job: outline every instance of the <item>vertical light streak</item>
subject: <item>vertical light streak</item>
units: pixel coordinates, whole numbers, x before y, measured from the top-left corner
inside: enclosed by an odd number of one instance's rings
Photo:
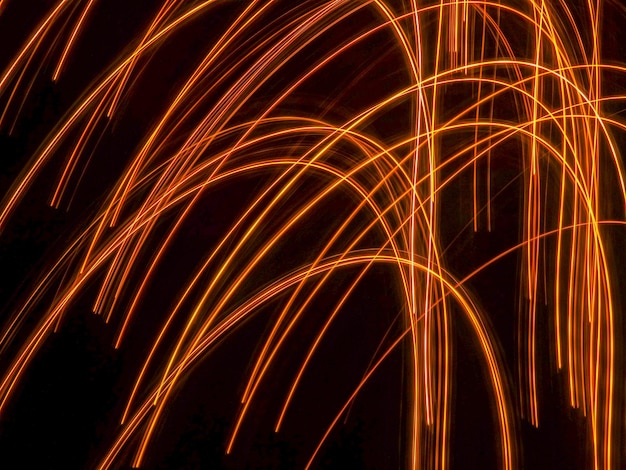
[[[52,76],[52,80],[56,82],[58,80],[68,55],[80,32],[84,24],[85,20],[96,0],[89,0],[85,6],[66,43],[60,58]]]

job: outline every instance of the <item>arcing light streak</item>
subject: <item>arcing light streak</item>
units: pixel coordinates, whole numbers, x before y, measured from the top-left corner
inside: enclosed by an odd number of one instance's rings
[[[46,180],[46,170],[62,159],[51,202],[58,209],[73,191],[80,197],[82,179],[108,139],[114,140],[113,125],[133,125],[124,108],[138,106],[132,88],[160,80],[152,61],[184,33],[217,14],[222,32],[205,43],[156,113],[135,126],[144,134],[130,147],[118,147],[125,156],[91,217],[77,223],[76,235],[4,321],[0,346],[7,365],[0,382],[0,412],[6,410],[16,387],[49,336],[94,283],[98,284],[93,310],[118,327],[115,348],[129,341],[152,285],[167,274],[166,260],[203,206],[222,214],[224,229],[208,238],[195,257],[201,263],[176,277],[172,308],[156,315],[153,338],[129,388],[118,436],[102,454],[101,468],[117,467],[134,445],[133,466],[142,466],[183,377],[251,317],[265,316],[272,301],[279,306],[258,338],[259,346],[243,381],[240,408],[224,451],[236,454],[238,440],[282,357],[335,284],[344,289],[301,351],[301,360],[286,391],[274,429],[280,433],[314,358],[338,317],[348,315],[365,279],[381,266],[397,284],[397,298],[386,309],[403,312],[395,338],[382,341],[361,380],[355,384],[303,460],[310,466],[338,421],[391,352],[401,347],[408,355],[401,448],[403,464],[411,468],[449,468],[454,449],[453,410],[455,325],[466,321],[473,334],[468,344],[479,350],[489,379],[501,468],[520,466],[520,419],[541,427],[542,337],[549,337],[556,373],[565,375],[571,406],[582,410],[589,427],[590,468],[614,468],[622,462],[614,442],[623,430],[623,403],[617,399],[623,367],[617,355],[616,271],[609,257],[611,240],[602,228],[607,221],[623,220],[626,197],[623,167],[617,147],[625,125],[605,111],[624,96],[604,95],[603,78],[626,73],[622,66],[602,64],[601,4],[589,2],[576,10],[562,3],[452,0],[430,1],[255,1],[245,2],[164,0],[128,48],[103,68],[56,123],[1,201],[0,230],[9,231],[28,191]],[[40,74],[48,69],[37,62],[54,61],[50,78],[60,84],[70,75],[84,35],[97,20],[102,2],[59,0],[0,73],[1,128],[13,133]],[[519,259],[519,298],[506,313],[483,310],[470,279],[504,256],[499,252],[469,255],[469,276],[455,244],[483,228],[498,237],[498,197],[510,186],[519,187],[518,239],[506,239]],[[500,314],[517,319],[515,363],[501,358],[498,344],[514,342],[488,324]],[[210,195],[247,185],[254,178],[259,184],[232,202],[233,211],[212,204]],[[318,231],[316,246],[296,246],[300,230]],[[454,188],[473,204],[462,214],[448,194]],[[352,201],[322,221],[317,212],[345,200]],[[466,221],[458,228],[450,213]],[[283,250],[293,262],[281,262]]]

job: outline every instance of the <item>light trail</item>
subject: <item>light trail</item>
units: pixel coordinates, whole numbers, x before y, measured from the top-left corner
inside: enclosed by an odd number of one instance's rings
[[[211,378],[198,371],[224,348],[245,342],[249,366],[241,369],[237,405],[227,412],[230,428],[215,445],[225,457],[255,467],[247,453],[263,425],[277,434],[306,428],[306,441],[297,448],[296,463],[305,468],[316,466],[349,408],[369,396],[368,388],[392,367],[403,386],[397,401],[376,403],[393,415],[393,437],[376,441],[401,467],[446,469],[458,466],[464,438],[457,424],[471,415],[460,404],[491,409],[477,428],[490,431],[497,456],[482,465],[521,469],[534,451],[525,436],[548,426],[551,417],[577,412],[584,422],[586,469],[620,468],[625,462],[620,440],[624,433],[623,272],[617,253],[626,239],[626,172],[620,151],[625,142],[624,93],[611,80],[626,77],[626,66],[604,59],[603,24],[610,3],[595,1],[363,0],[250,0],[164,0],[152,4],[119,48],[106,16],[126,11],[94,0],[56,0],[32,22],[33,31],[14,31],[24,41],[0,63],[0,131],[3,142],[24,141],[18,172],[4,187],[0,207],[0,241],[6,252],[22,218],[37,217],[31,200],[68,212],[56,246],[31,270],[0,318],[0,420],[8,413],[49,341],[79,316],[86,301],[115,334],[109,355],[130,351],[118,423],[96,451],[99,469],[148,466],[167,437],[162,429],[192,375],[215,384],[228,367],[217,368]],[[307,407],[307,379],[334,365],[317,363],[338,345],[335,335],[344,321],[378,339],[373,344],[346,337],[357,358],[339,356],[334,361],[353,361],[354,376],[327,386],[337,398],[316,404],[325,423],[311,427],[297,410]],[[477,352],[476,388],[462,384],[458,349]],[[27,114],[45,92],[60,97],[53,121]],[[0,26],[19,23],[17,3],[0,0]],[[90,37],[98,36],[113,59],[89,59]],[[374,279],[382,292],[375,306],[367,304]],[[548,393],[548,380],[560,386],[561,403]],[[64,90],[74,75],[82,76],[80,89]],[[472,243],[485,235],[492,245],[480,250]],[[248,325],[261,325],[249,346]],[[498,291],[518,293],[497,302]],[[503,261],[517,256],[517,271]],[[79,70],[83,63],[97,64],[94,70]]]

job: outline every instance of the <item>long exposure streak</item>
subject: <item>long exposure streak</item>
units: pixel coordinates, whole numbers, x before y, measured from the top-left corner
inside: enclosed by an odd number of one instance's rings
[[[0,325],[0,447],[19,468],[399,468],[420,469],[625,468],[624,334],[626,213],[626,177],[621,150],[626,143],[624,42],[626,10],[617,0],[391,0],[137,0],[52,0],[41,3],[0,0],[0,190],[0,261],[3,271]]]

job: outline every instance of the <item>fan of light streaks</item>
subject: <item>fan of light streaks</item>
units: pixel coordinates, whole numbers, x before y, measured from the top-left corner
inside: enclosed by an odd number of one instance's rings
[[[187,387],[219,382],[227,364],[201,374],[202,365],[230,343],[247,345],[247,365],[236,370],[238,405],[218,446],[228,456],[248,447],[260,422],[271,420],[274,432],[307,427],[295,462],[307,467],[318,465],[325,448],[376,376],[394,377],[401,386],[387,405],[395,431],[395,461],[408,468],[450,468],[464,439],[454,429],[460,399],[466,407],[484,400],[492,412],[477,429],[489,429],[497,455],[489,462],[503,469],[520,468],[531,448],[524,438],[524,422],[540,430],[551,417],[550,407],[576,409],[584,419],[587,468],[620,468],[623,422],[619,264],[612,254],[623,227],[626,192],[619,143],[625,127],[615,110],[624,98],[611,84],[625,79],[623,66],[603,61],[604,2],[487,1],[281,1],[169,0],[146,2],[117,34],[109,20],[129,13],[124,6],[90,0],[48,2],[49,10],[26,12],[10,0],[0,1],[1,21],[29,26],[11,28],[12,46],[0,75],[0,128],[6,142],[25,142],[0,207],[0,238],[7,247],[35,203],[48,203],[65,218],[55,243],[27,273],[3,313],[1,336],[0,414],[9,413],[21,385],[48,343],[89,301],[105,332],[115,331],[110,354],[133,345],[113,425],[97,448],[98,468],[140,467],[151,459],[177,396]],[[311,375],[346,363],[352,372],[314,390],[320,414],[309,421]],[[474,351],[486,397],[459,381],[460,351]],[[501,292],[517,292],[497,307],[489,299]],[[42,95],[57,97],[56,105],[37,105]],[[562,402],[543,396],[558,386]],[[491,241],[482,250],[472,244],[481,236]],[[377,289],[381,290],[373,308],[366,306]],[[338,342],[355,349],[353,359]]]

